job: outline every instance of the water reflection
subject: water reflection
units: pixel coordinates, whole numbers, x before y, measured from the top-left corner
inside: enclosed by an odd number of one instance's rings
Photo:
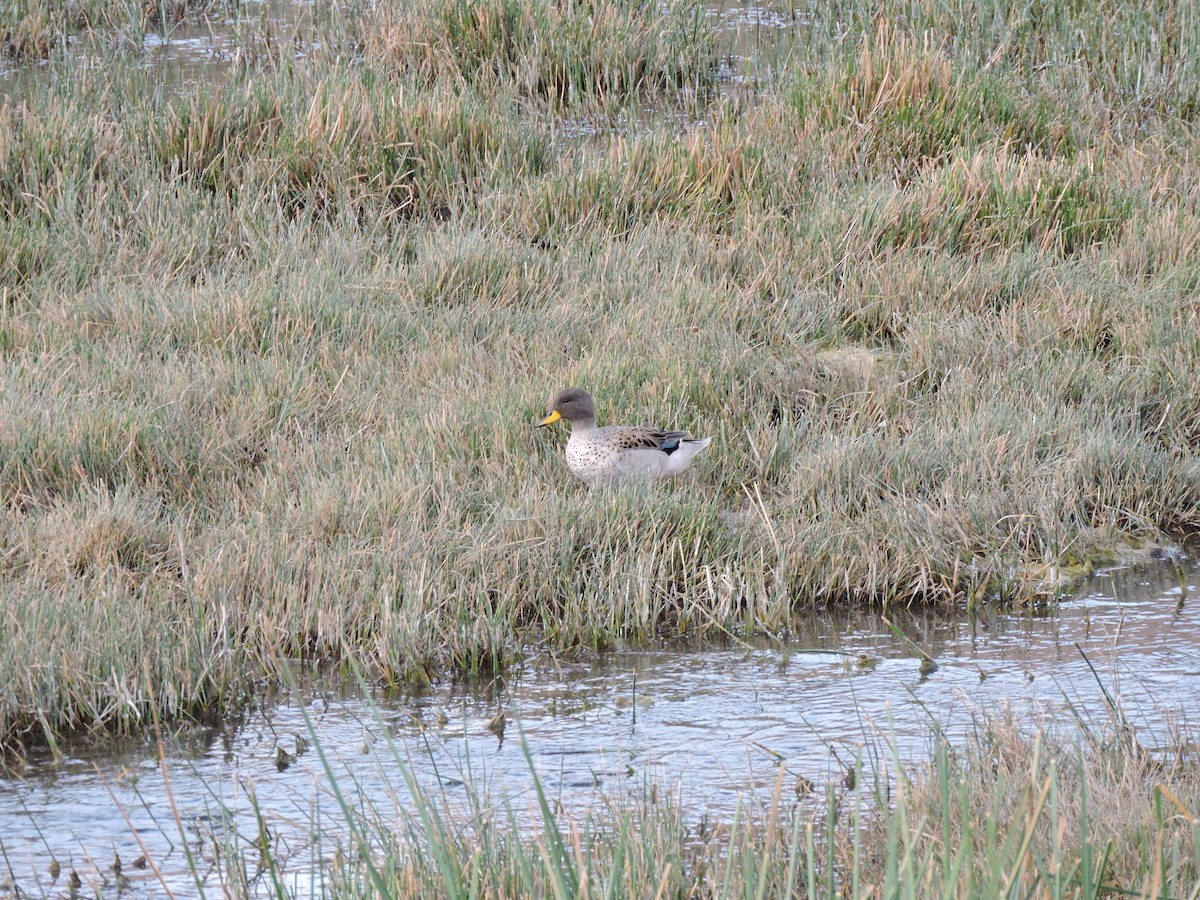
[[[726,815],[740,795],[772,789],[782,761],[788,776],[821,784],[839,781],[859,753],[893,739],[901,754],[916,759],[927,753],[934,727],[962,736],[980,712],[1009,706],[1024,722],[1072,722],[1072,708],[1099,723],[1106,716],[1105,689],[1118,699],[1146,747],[1162,744],[1177,721],[1196,721],[1200,699],[1200,601],[1188,600],[1200,578],[1196,564],[1184,563],[1185,594],[1176,564],[1166,562],[1100,574],[1071,602],[1018,615],[986,611],[972,618],[901,612],[889,620],[872,613],[814,613],[784,645],[760,640],[701,651],[670,649],[535,658],[507,680],[438,685],[425,691],[377,696],[378,711],[350,685],[310,685],[302,697],[337,784],[353,802],[403,808],[407,795],[399,757],[420,781],[454,799],[472,787],[529,806],[531,783],[518,736],[523,733],[550,796],[576,811],[606,795],[652,780],[680,786],[690,813]],[[115,885],[112,863],[119,856],[129,890],[197,892],[183,849],[185,845],[211,857],[213,842],[249,849],[258,832],[256,808],[277,840],[281,860],[299,873],[313,872],[333,850],[339,817],[298,700],[276,695],[239,719],[185,730],[164,740],[162,762],[153,743],[142,741],[81,749],[61,761],[35,757],[0,787],[0,845],[13,883],[26,891],[51,889],[51,859],[60,863],[59,888],[71,869],[95,887]],[[923,671],[918,647],[936,660],[936,669]],[[200,871],[216,885],[221,875],[210,867]],[[507,724],[501,733],[494,719],[501,708]]]

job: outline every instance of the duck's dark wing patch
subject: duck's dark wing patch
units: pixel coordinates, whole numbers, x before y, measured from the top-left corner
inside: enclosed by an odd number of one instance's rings
[[[682,441],[687,439],[688,433],[684,431],[662,431],[650,428],[626,428],[621,431],[618,443],[621,449],[650,449],[659,450],[669,455],[678,449]]]

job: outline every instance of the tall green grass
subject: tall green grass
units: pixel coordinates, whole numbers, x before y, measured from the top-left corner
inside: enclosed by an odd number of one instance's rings
[[[893,3],[813,8],[770,82],[716,90],[723,37],[686,5],[448,2],[336,8],[314,22],[307,58],[249,53],[214,85],[172,95],[117,49],[69,79],[61,67],[0,113],[0,571],[7,597],[0,637],[0,737],[10,745],[95,727],[137,729],[154,707],[172,716],[221,707],[291,657],[366,664],[382,680],[501,669],[534,640],[555,647],[787,628],[799,609],[828,602],[973,604],[1063,591],[1063,575],[1200,523],[1200,310],[1194,302],[1200,235],[1186,111],[1190,58],[1170,49],[1194,25],[1186,9],[1162,9],[1174,32],[1126,8],[1098,17],[1066,4],[1026,7]],[[694,471],[670,489],[586,492],[561,465],[562,432],[533,432],[548,393],[571,383],[591,389],[605,421],[651,421],[717,437]],[[1134,64],[1147,74],[1140,99],[1128,93]],[[248,47],[266,40],[243,22]]]
[[[531,787],[522,800],[493,795],[469,776],[460,788],[430,787],[419,781],[396,746],[387,764],[402,774],[403,783],[363,798],[359,785],[333,782],[322,811],[314,811],[311,832],[322,836],[319,854],[297,853],[262,824],[255,835],[230,834],[191,860],[199,882],[212,866],[236,895],[249,895],[266,883],[284,892],[298,866],[317,868],[302,880],[320,885],[322,896],[561,897],[895,897],[1186,897],[1200,885],[1200,828],[1195,813],[1200,797],[1194,750],[1181,743],[1154,757],[1123,732],[1089,719],[1074,738],[1030,730],[1009,717],[981,715],[965,740],[934,734],[926,763],[902,762],[894,741],[880,737],[853,766],[858,777],[829,783],[814,795],[809,781],[782,764],[773,784],[722,815],[689,813],[686,783],[672,788],[650,780],[592,800],[550,798],[528,747]]]

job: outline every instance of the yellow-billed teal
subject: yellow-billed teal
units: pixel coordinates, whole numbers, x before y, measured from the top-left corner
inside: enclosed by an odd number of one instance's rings
[[[711,443],[713,438],[691,439],[686,431],[666,431],[646,426],[615,426],[597,427],[593,398],[581,388],[570,388],[557,394],[551,402],[549,414],[538,423],[538,427],[548,426],[562,418],[570,422],[571,430],[565,453],[567,465],[572,473],[589,484],[607,483],[639,477],[657,480],[670,479],[686,470],[694,457]]]

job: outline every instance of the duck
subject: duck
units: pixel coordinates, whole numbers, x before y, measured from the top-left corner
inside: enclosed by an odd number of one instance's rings
[[[536,424],[539,429],[565,419],[570,425],[570,435],[565,451],[566,466],[578,478],[591,486],[636,479],[669,480],[687,470],[696,456],[711,444],[713,437],[691,438],[686,431],[662,430],[648,426],[621,425],[597,427],[594,401],[589,393],[577,386],[560,391],[551,401],[548,414]]]

